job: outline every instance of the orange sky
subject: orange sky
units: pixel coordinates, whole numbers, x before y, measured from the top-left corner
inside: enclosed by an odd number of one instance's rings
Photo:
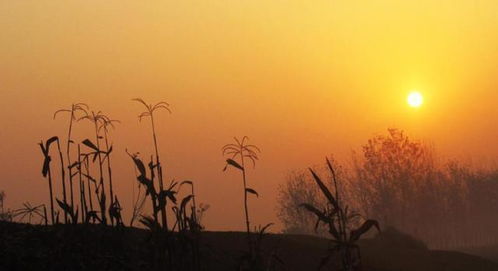
[[[249,176],[250,185],[260,192],[261,198],[250,201],[254,224],[275,223],[275,194],[287,171],[323,162],[323,156],[333,153],[344,160],[370,137],[392,127],[404,128],[409,134],[433,143],[441,153],[451,157],[470,157],[476,161],[494,161],[498,153],[494,143],[498,140],[498,0],[341,1],[278,1],[262,0],[240,1],[135,1],[0,0],[0,188],[7,192],[7,207],[18,208],[23,201],[42,204],[48,197],[46,182],[40,175],[41,154],[36,143],[55,134],[65,135],[65,120],[51,120],[53,112],[74,102],[84,102],[122,121],[114,134],[115,183],[125,209],[130,209],[131,186],[136,184],[131,160],[125,155],[124,148],[146,154],[151,152],[148,125],[138,123],[137,115],[142,107],[131,102],[130,98],[141,97],[150,102],[164,100],[172,105],[173,114],[159,116],[159,139],[167,178],[192,179],[198,186],[198,201],[211,204],[204,223],[211,230],[243,229],[242,190],[238,174],[222,174],[224,162],[219,149],[235,136],[248,135],[262,150],[261,161]],[[417,110],[406,107],[405,98],[410,89],[419,89],[425,96],[426,104]],[[78,140],[84,139],[90,126],[81,123],[75,130]]]

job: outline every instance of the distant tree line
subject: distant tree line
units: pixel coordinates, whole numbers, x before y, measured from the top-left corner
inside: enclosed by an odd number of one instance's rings
[[[420,141],[410,139],[403,131],[396,129],[389,129],[387,135],[373,136],[362,148],[361,154],[354,154],[352,162],[349,166],[335,164],[338,169],[337,174],[341,180],[339,189],[350,207],[365,217],[377,219],[383,227],[392,226],[425,242],[430,246],[436,248],[451,248],[476,246],[494,243],[498,240],[498,168],[478,169],[457,161],[442,161],[437,158],[432,147]],[[303,202],[324,206],[326,202],[313,183],[310,175],[305,171],[296,171],[288,174],[287,180],[280,186],[278,201],[278,215],[284,226],[284,231],[288,233],[316,234],[321,235],[326,233],[326,229],[320,228],[315,231],[315,217],[298,206]],[[327,172],[323,168],[317,167],[318,171]]]

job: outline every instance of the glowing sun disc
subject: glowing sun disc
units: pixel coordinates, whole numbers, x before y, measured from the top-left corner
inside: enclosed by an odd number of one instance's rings
[[[410,93],[407,98],[407,102],[409,106],[416,108],[420,107],[423,103],[424,101],[423,97],[421,93],[417,91],[414,91]]]

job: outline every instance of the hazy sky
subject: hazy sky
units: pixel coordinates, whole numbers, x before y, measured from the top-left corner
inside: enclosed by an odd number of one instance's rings
[[[345,160],[370,137],[393,127],[404,129],[409,134],[435,144],[439,153],[452,157],[469,157],[481,161],[495,161],[498,151],[498,0],[341,1],[333,0],[302,1],[238,0],[214,1],[138,1],[0,0],[0,189],[7,192],[6,207],[19,208],[22,202],[43,203],[48,199],[48,188],[40,173],[42,156],[36,143],[53,135],[65,136],[67,118],[52,119],[53,112],[74,102],[84,102],[122,121],[114,133],[115,186],[127,215],[131,207],[131,190],[136,184],[132,162],[125,153],[125,148],[148,156],[152,150],[148,123],[139,123],[137,116],[143,108],[130,100],[139,96],[150,102],[164,100],[171,104],[173,115],[162,114],[158,118],[159,141],[167,179],[192,179],[197,183],[198,201],[211,204],[204,221],[209,230],[242,230],[244,226],[241,180],[235,172],[224,174],[220,148],[235,136],[248,135],[262,150],[261,159],[255,170],[249,173],[249,185],[259,191],[262,197],[250,201],[254,225],[277,221],[275,199],[278,185],[283,182],[286,172],[322,162],[325,155],[333,154]],[[407,107],[405,97],[412,88],[424,93],[426,103],[420,110]],[[90,125],[82,122],[75,129],[75,136],[80,141],[89,135]]]

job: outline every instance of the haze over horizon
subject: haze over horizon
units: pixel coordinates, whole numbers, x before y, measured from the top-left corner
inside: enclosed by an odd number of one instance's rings
[[[124,149],[149,157],[152,151],[149,123],[137,121],[142,108],[130,99],[140,97],[150,103],[165,101],[171,104],[172,115],[162,112],[158,115],[158,133],[166,180],[192,180],[196,182],[199,202],[211,204],[204,221],[208,230],[243,230],[242,191],[237,172],[223,173],[224,160],[220,147],[245,134],[262,150],[256,169],[250,171],[249,182],[261,195],[250,202],[254,225],[278,222],[275,213],[277,189],[288,171],[322,163],[325,156],[331,154],[344,162],[371,137],[394,127],[404,130],[412,137],[433,144],[440,156],[462,159],[477,164],[496,163],[498,130],[495,123],[498,118],[498,2],[494,1],[378,1],[231,1],[82,1],[38,0],[16,1],[0,0],[0,122],[2,126],[0,133],[0,190],[6,190],[6,208],[16,208],[26,201],[37,204],[48,202],[46,182],[40,174],[42,159],[37,143],[54,135],[66,136],[67,115],[52,119],[53,113],[76,102],[83,102],[121,122],[112,133],[114,148],[114,182],[128,222],[132,187],[137,186],[133,164]],[[418,110],[407,106],[406,97],[413,88],[424,94],[425,102]],[[74,133],[77,142],[92,136],[90,123],[77,123]]]

